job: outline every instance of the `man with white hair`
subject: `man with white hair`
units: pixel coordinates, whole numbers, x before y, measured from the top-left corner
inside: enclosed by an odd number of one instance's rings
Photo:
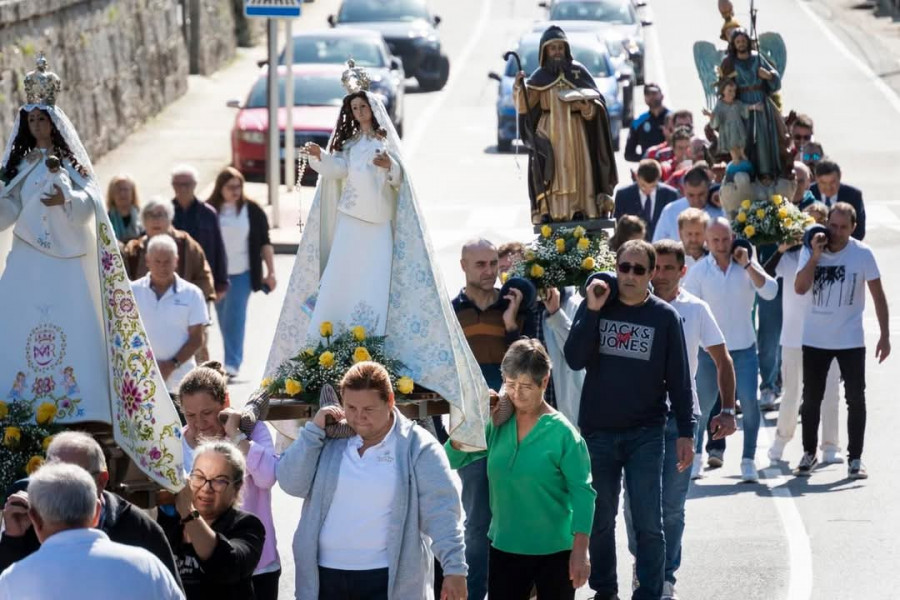
[[[48,461],[77,465],[91,475],[94,481],[101,506],[100,520],[97,527],[114,542],[142,548],[154,554],[172,574],[180,586],[180,579],[171,548],[162,528],[144,512],[123,498],[105,489],[109,480],[106,459],[99,443],[89,434],[77,431],[64,431],[54,436],[47,450]],[[4,529],[0,544],[0,571],[34,553],[41,545],[28,515],[30,505],[29,496],[24,487],[8,498],[3,511]]]
[[[97,528],[102,514],[102,505],[97,494],[97,486],[89,473],[77,465],[54,462],[44,466],[31,476],[28,487],[29,506],[27,515],[42,546],[35,553],[9,567],[0,577],[0,598],[66,598],[70,600],[126,597],[130,600],[153,600],[184,599],[184,595],[174,577],[156,556],[144,549],[111,541],[107,534]]]
[[[156,360],[170,393],[176,393],[182,378],[195,366],[194,355],[202,343],[203,329],[209,321],[206,304],[201,289],[177,276],[178,250],[175,242],[169,235],[157,235],[148,242],[146,257],[148,274],[132,283],[132,289]]]
[[[172,170],[171,181],[175,196],[172,202],[174,213],[172,223],[175,228],[186,232],[201,245],[211,268],[215,284],[216,300],[221,300],[227,291],[228,285],[227,256],[216,210],[206,202],[201,202],[195,195],[198,179],[197,170],[188,165],[181,165]]]

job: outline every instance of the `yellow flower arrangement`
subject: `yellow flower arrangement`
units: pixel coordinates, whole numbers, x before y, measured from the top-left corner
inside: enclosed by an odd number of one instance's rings
[[[756,212],[756,214],[757,218],[762,219],[764,218],[766,214],[765,210],[761,209],[757,209]]]
[[[755,227],[751,225],[747,225],[743,230],[744,234],[747,238],[751,238],[755,235],[756,231]]]
[[[589,270],[593,270],[596,265],[594,258],[589,256],[584,259],[581,264],[582,269]]]
[[[751,206],[751,200],[747,199],[746,199],[741,202],[741,208],[745,210],[749,210]]]
[[[396,385],[398,391],[402,394],[409,394],[413,392],[414,386],[414,381],[410,377],[404,376],[399,378]]]
[[[5,419],[8,417],[9,411],[8,405],[4,402],[0,400],[0,420]]]
[[[573,231],[573,236],[577,239],[581,239],[584,237],[586,232],[585,228],[580,226],[576,226]]]
[[[318,362],[322,367],[329,368],[333,366],[335,362],[334,354],[330,351],[326,351],[320,354]]]
[[[543,225],[540,230],[543,237],[548,238],[551,236],[552,232],[552,228],[548,225]]]
[[[45,463],[44,458],[36,455],[30,458],[26,465],[25,469],[26,473],[30,476],[41,467]]]
[[[555,242],[556,249],[557,253],[561,254],[565,253],[566,249],[565,239],[558,238]]]
[[[778,215],[782,220],[788,217],[788,212],[786,208],[783,207],[778,210]]]
[[[353,360],[354,364],[359,362],[370,361],[372,357],[369,352],[365,347],[360,346],[354,349],[353,356]]]
[[[329,337],[333,335],[333,327],[332,322],[326,321],[320,324],[319,332],[322,337]]]
[[[798,207],[789,202],[785,197],[778,195],[770,195],[763,197],[758,197],[741,202],[741,207],[732,218],[732,228],[734,233],[749,240],[753,245],[778,244],[797,239],[803,232],[803,224],[805,217]]]
[[[364,341],[366,338],[366,329],[362,326],[358,325],[351,328],[352,333],[354,338],[358,341]]]
[[[583,251],[587,251],[590,247],[590,240],[585,237],[579,237],[576,246],[579,250]]]
[[[298,381],[291,378],[285,379],[285,390],[288,395],[294,396],[300,394],[303,390],[302,384]]]
[[[533,264],[530,270],[530,276],[534,278],[541,278],[544,274],[544,268],[538,264]]]
[[[739,223],[745,223],[747,219],[747,215],[744,211],[740,211],[737,216],[736,218]]]
[[[55,404],[50,402],[44,402],[38,406],[36,413],[36,422],[41,425],[45,425],[51,423],[56,416],[57,412],[57,408]]]
[[[8,447],[14,447],[18,445],[21,439],[21,432],[20,428],[13,426],[9,426],[4,429],[3,444]]]
[[[45,454],[47,452],[49,447],[53,440],[54,436],[50,435],[52,436],[46,436],[42,441],[42,449]]]

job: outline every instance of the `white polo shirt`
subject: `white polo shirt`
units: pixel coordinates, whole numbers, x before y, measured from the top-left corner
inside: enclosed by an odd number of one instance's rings
[[[777,296],[778,286],[777,281],[763,271],[765,280],[763,287],[757,288],[746,269],[732,260],[725,272],[718,266],[713,255],[710,254],[691,268],[683,281],[683,288],[707,302],[724,336],[728,350],[733,351],[748,349],[756,343],[756,334],[753,322],[753,309],[756,295],[765,300],[772,300]]]
[[[157,360],[172,360],[189,338],[189,327],[196,325],[206,325],[209,321],[205,298],[199,287],[184,280],[176,274],[174,284],[158,299],[150,284],[150,273],[132,283],[132,288],[150,345]],[[192,357],[176,368],[166,381],[167,389],[171,392],[176,392],[181,380],[196,364]]]
[[[681,318],[689,364],[695,415],[701,415],[698,395],[695,381],[698,368],[698,353],[701,348],[705,349],[725,343],[725,339],[707,303],[684,289],[679,289],[678,295],[670,304],[679,314]]]
[[[685,210],[690,207],[689,202],[685,196],[666,205],[662,210],[654,231],[653,242],[665,239],[669,239],[679,241],[680,237],[678,227],[678,217]],[[720,217],[726,216],[724,210],[712,204],[707,203],[703,210],[708,214],[711,220]]]
[[[391,563],[388,554],[388,536],[398,483],[398,475],[396,449],[396,415],[391,429],[380,443],[369,448],[360,457],[359,450],[363,443],[359,435],[349,439],[341,461],[337,485],[326,517],[319,534],[318,553],[318,563],[321,567],[344,570],[366,570],[386,568]]]

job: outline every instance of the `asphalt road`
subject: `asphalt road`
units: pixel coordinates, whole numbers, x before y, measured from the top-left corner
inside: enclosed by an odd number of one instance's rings
[[[896,586],[893,574],[900,561],[900,493],[892,441],[900,420],[892,405],[897,356],[878,366],[873,359],[878,326],[871,308],[866,313],[867,342],[871,348],[868,367],[868,425],[865,458],[871,478],[863,482],[849,482],[844,465],[820,467],[809,480],[794,480],[785,464],[769,467],[764,451],[774,431],[775,413],[768,413],[756,461],[764,476],[759,484],[740,484],[736,448],[740,447],[740,432],[732,438],[724,469],[709,473],[692,487],[678,587],[682,599],[876,599],[892,597]],[[542,13],[532,0],[431,1],[434,11],[443,17],[440,36],[451,57],[451,81],[442,92],[419,94],[412,83],[407,99],[405,154],[450,295],[464,283],[458,264],[459,246],[468,238],[479,236],[500,242],[530,237],[524,156],[496,153],[495,84],[486,74],[502,67],[501,55]],[[786,105],[814,116],[817,137],[842,167],[845,181],[863,188],[870,222],[866,241],[875,248],[889,301],[900,294],[897,271],[900,207],[891,192],[897,182],[894,168],[900,147],[900,101],[854,58],[853,53],[816,16],[819,4],[805,0],[758,0],[760,31],[777,30],[785,37],[789,54],[783,90]],[[654,25],[647,29],[647,80],[662,83],[669,107],[693,109],[699,123],[703,100],[690,49],[696,38],[716,41],[721,22],[714,3],[708,0],[650,1]],[[282,301],[283,284],[270,295],[255,294],[250,301],[246,358],[242,380],[233,385],[232,398],[243,398],[259,381]],[[281,598],[294,597],[290,543],[300,512],[300,502],[276,490],[274,503],[283,567]],[[307,5],[298,27],[320,26],[336,1],[322,0]],[[631,558],[620,542],[620,588],[624,599],[630,586]],[[294,257],[276,257],[279,280],[286,285]],[[789,445],[784,455],[793,466],[801,455],[799,438]],[[736,2],[740,21],[749,22],[747,2]],[[620,179],[627,180],[627,163],[619,161]],[[589,590],[579,590],[578,598],[591,598]]]

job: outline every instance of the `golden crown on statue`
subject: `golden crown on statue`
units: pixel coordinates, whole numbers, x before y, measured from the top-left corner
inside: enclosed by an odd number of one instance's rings
[[[26,74],[24,81],[24,88],[26,95],[26,104],[39,104],[47,106],[54,106],[56,97],[61,88],[61,80],[56,74],[48,70],[48,63],[43,53],[40,53],[36,60],[36,69]]]
[[[347,61],[348,68],[344,72],[341,79],[343,87],[347,90],[348,94],[352,94],[361,91],[368,91],[370,86],[371,81],[368,74],[364,68],[356,66],[355,62],[352,58]]]

